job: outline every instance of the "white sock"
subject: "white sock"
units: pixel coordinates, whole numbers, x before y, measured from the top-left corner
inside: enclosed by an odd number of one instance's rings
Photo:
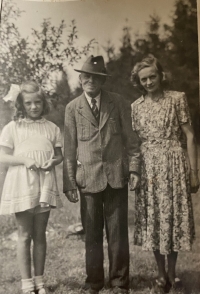
[[[29,279],[23,279],[21,280],[22,284],[22,289],[25,293],[26,290],[27,292],[30,291],[34,291],[34,286],[33,279],[31,278]]]
[[[38,290],[38,294],[47,294],[44,288]]]
[[[36,290],[42,289],[44,287],[43,276],[43,275],[39,276],[35,276],[34,279],[35,286]]]

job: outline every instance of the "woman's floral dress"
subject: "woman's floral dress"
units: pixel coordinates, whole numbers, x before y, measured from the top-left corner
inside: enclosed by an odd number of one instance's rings
[[[163,97],[155,101],[148,101],[142,96],[132,104],[132,124],[133,130],[137,132],[141,141],[142,166],[141,177],[141,187],[140,191],[136,196],[136,218],[134,238],[135,245],[141,245],[144,250],[160,250],[160,254],[168,254],[172,251],[187,251],[191,249],[192,242],[194,238],[194,227],[192,205],[190,190],[189,173],[184,151],[181,145],[181,125],[185,123],[191,123],[186,97],[184,93],[173,91],[165,91]]]

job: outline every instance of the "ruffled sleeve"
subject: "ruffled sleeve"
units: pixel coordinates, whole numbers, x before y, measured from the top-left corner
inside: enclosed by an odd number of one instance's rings
[[[191,119],[188,105],[187,100],[185,93],[178,93],[180,94],[178,98],[177,100],[176,98],[176,108],[178,120],[180,125],[187,123],[191,124]]]
[[[0,136],[0,146],[9,147],[9,148],[14,149],[14,145],[13,130],[13,126],[14,122],[11,122],[4,127]]]

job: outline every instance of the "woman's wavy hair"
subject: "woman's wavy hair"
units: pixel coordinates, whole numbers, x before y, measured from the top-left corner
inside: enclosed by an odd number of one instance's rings
[[[157,71],[161,79],[161,82],[162,88],[166,88],[168,85],[169,84],[167,78],[166,80],[166,75],[161,64],[160,63],[157,58],[156,58],[151,54],[150,54],[145,57],[139,62],[137,62],[133,68],[132,73],[131,71],[131,76],[130,80],[131,80],[133,86],[138,88],[141,92],[145,93],[146,92],[142,85],[141,86],[140,80],[138,74],[141,70],[145,68],[151,67],[153,66]]]
[[[50,109],[50,106],[48,102],[47,101],[46,96],[44,92],[35,81],[34,81],[31,80],[23,82],[20,86],[20,92],[17,97],[15,104],[16,111],[14,116],[14,120],[16,121],[22,118],[25,118],[26,116],[26,112],[23,103],[23,95],[27,93],[29,94],[32,93],[37,93],[39,98],[43,101],[43,110],[41,115],[45,115],[49,113]]]

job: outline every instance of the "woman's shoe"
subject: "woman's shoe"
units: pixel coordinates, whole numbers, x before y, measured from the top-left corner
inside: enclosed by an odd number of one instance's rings
[[[179,294],[183,293],[184,288],[181,280],[177,277],[174,279],[174,282],[171,282],[172,293],[176,294],[175,293],[177,294],[181,293]]]
[[[160,287],[156,284],[154,285],[153,286],[150,291],[150,294],[165,294],[164,289],[165,288]]]
[[[166,283],[164,289],[165,293],[169,293],[171,288],[172,288],[172,285],[169,279],[170,278],[167,278]]]
[[[170,289],[171,289],[172,285],[167,277],[167,279],[166,279],[161,277],[156,279],[153,286],[152,287],[150,294],[160,294],[169,293]]]
[[[165,290],[166,280],[163,278],[159,278],[155,280],[153,284],[151,289],[150,294],[164,294],[165,292],[164,288]]]

